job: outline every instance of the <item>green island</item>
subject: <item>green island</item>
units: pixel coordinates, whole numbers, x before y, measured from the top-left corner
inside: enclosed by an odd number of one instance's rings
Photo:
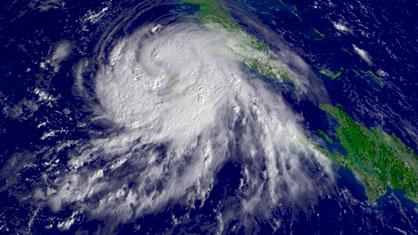
[[[333,143],[333,141],[331,137],[326,133],[322,130],[318,130],[318,133],[320,137],[321,137],[326,141],[331,144]]]
[[[321,149],[332,161],[338,165],[346,167],[354,171],[357,176],[364,184],[366,193],[370,201],[374,202],[386,193],[387,187],[394,189],[402,190],[407,198],[418,203],[418,156],[411,148],[407,146],[396,136],[388,134],[378,127],[368,128],[350,117],[341,107],[337,107],[326,104],[323,104],[319,107],[335,118],[338,124],[335,134],[336,138],[345,151],[344,155],[338,152],[331,152],[325,149]]]
[[[342,72],[343,69],[341,67],[340,70],[336,72],[335,72],[330,69],[322,69],[321,68],[320,73],[323,75],[327,77],[332,79],[333,80],[339,78],[341,76]]]
[[[202,23],[217,23],[230,30],[239,30],[239,26],[229,15],[215,0],[184,0],[185,3],[192,5],[198,6],[199,8],[199,19],[200,19]]]
[[[230,47],[239,61],[262,75],[280,82],[288,82],[291,84],[299,84],[295,74],[287,68],[287,66],[274,57],[266,44],[244,30],[241,27],[232,17],[228,12],[224,10],[220,4],[215,0],[183,0],[184,3],[196,6],[199,8],[198,17],[200,22],[209,29],[214,30],[226,35],[226,42]]]
[[[384,80],[373,72],[374,71],[369,70],[367,71],[362,71],[362,72],[364,76],[368,76],[370,77],[379,84],[380,87],[383,87],[384,85]]]

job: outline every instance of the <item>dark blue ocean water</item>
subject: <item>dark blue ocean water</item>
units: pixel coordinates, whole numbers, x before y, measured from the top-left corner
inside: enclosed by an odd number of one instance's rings
[[[135,1],[113,1],[111,13],[103,17],[100,23],[82,30],[82,17],[89,10],[103,8],[108,3],[100,1],[67,1],[63,7],[40,11],[36,9],[40,3],[25,1],[8,1],[0,10],[0,99],[2,110],[0,114],[0,168],[4,166],[15,152],[26,153],[29,157],[36,152],[38,167],[20,167],[15,179],[19,181],[18,187],[8,188],[4,175],[0,176],[0,233],[9,234],[23,233],[44,234],[55,234],[62,231],[53,226],[73,213],[70,206],[59,212],[53,212],[47,207],[39,207],[36,203],[18,200],[32,193],[34,182],[38,182],[45,167],[39,163],[51,153],[43,149],[71,140],[88,140],[92,132],[100,133],[105,127],[92,125],[78,126],[79,120],[88,120],[91,112],[86,101],[74,95],[74,66],[82,58],[96,57],[96,46],[104,34],[108,33],[121,12],[137,5]],[[224,2],[241,25],[274,47],[274,40],[285,40],[297,54],[303,58],[323,81],[329,94],[329,101],[343,106],[348,113],[368,126],[380,126],[389,132],[395,134],[417,151],[418,96],[418,71],[416,63],[418,59],[418,4],[414,1],[349,1],[345,2],[315,1],[231,1]],[[409,234],[418,234],[418,217],[415,204],[405,199],[400,192],[389,191],[376,205],[368,205],[363,188],[348,169],[339,169],[338,191],[332,196],[321,199],[315,206],[307,211],[278,208],[273,217],[282,218],[276,231],[274,221],[253,217],[244,224],[237,219],[225,225],[225,230],[232,234],[252,233],[263,234],[282,233],[306,234],[397,234],[401,230]],[[216,232],[217,214],[225,208],[239,207],[238,190],[242,170],[239,162],[229,162],[218,174],[218,181],[205,203],[196,202],[195,209],[173,204],[156,214],[148,215],[126,224],[113,228],[121,234],[192,233],[199,234]],[[147,22],[154,22],[163,16],[176,14],[178,19],[197,10],[193,7],[181,5],[171,6],[162,5],[151,10],[129,22],[125,27],[120,27],[113,37],[121,37]],[[313,132],[317,129],[332,129],[332,124],[316,105],[308,101],[295,102],[291,95],[283,94],[294,109],[303,114],[306,128]],[[70,57],[62,63],[58,73],[51,73],[39,67],[40,62],[50,54],[54,44],[64,39],[74,44]],[[81,214],[71,229],[62,233],[72,234],[78,231],[101,233],[107,229],[106,221],[100,221]],[[37,100],[34,87],[41,87],[53,96],[60,97],[53,105],[39,105],[35,112],[29,100]],[[246,17],[252,17],[271,31],[273,36],[267,37],[249,26]],[[368,51],[375,65],[370,66],[353,53],[353,44]],[[342,76],[337,80],[331,80],[319,74],[321,68],[343,69]],[[46,128],[53,129],[61,128],[67,131],[63,137],[39,140]],[[365,72],[383,70],[389,75],[382,77],[385,85],[381,86]],[[337,32],[331,22],[345,22],[354,32],[346,34]],[[67,162],[66,153],[72,151],[70,147],[59,152],[62,166]],[[173,214],[181,222],[175,227],[172,223]],[[40,129],[37,124],[48,120],[48,126]],[[72,112],[61,112],[65,107]],[[352,197],[344,193],[347,188]],[[174,16],[169,22],[177,20]]]
[[[418,103],[418,82],[416,78],[418,74],[416,62],[418,58],[418,3],[414,1],[347,1],[343,2],[323,1],[228,1],[232,5],[238,4],[249,12],[272,31],[276,32],[290,44],[324,81],[332,103],[342,105],[349,113],[368,126],[380,126],[391,133],[394,133],[416,150],[418,142],[416,125],[418,117],[417,111]],[[353,52],[353,44],[369,52],[374,63],[371,67]],[[339,80],[332,81],[319,73],[321,68],[329,68],[334,71],[344,70]],[[365,71],[376,71],[383,69],[388,75],[382,78],[386,84],[382,87],[370,76]],[[332,22],[342,22],[352,29],[352,33],[340,33],[334,27]],[[268,43],[275,39],[265,41]]]

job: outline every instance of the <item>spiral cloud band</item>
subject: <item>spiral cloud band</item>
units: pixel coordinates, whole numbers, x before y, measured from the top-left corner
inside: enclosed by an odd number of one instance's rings
[[[122,222],[157,210],[168,203],[174,201],[192,206],[196,200],[204,201],[208,196],[215,182],[216,174],[227,161],[241,162],[243,180],[240,186],[242,212],[256,212],[258,208],[268,209],[284,201],[296,203],[317,197],[333,179],[329,164],[322,154],[313,147],[299,125],[300,118],[287,105],[283,98],[236,59],[231,41],[240,43],[239,39],[227,34],[217,33],[192,24],[180,24],[164,27],[148,26],[119,41],[112,50],[106,63],[102,64],[95,81],[95,91],[100,103],[102,115],[122,130],[111,136],[94,140],[69,161],[69,171],[56,181],[55,189],[49,200],[51,206],[58,211],[63,205],[74,204],[96,216],[115,216]]]

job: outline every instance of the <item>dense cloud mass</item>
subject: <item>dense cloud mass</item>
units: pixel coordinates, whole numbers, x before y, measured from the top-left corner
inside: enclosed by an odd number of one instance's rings
[[[192,205],[197,200],[205,200],[213,187],[217,173],[227,161],[239,161],[243,167],[240,189],[242,212],[265,211],[280,202],[303,203],[324,193],[333,179],[329,164],[322,154],[314,148],[299,125],[300,117],[289,108],[279,93],[271,90],[265,82],[259,79],[235,59],[233,44],[224,42],[234,41],[233,35],[212,32],[192,24],[178,24],[165,27],[146,27],[118,42],[109,55],[107,63],[102,64],[95,81],[95,91],[100,103],[101,115],[117,126],[121,131],[106,138],[95,139],[69,160],[69,171],[61,176],[54,185],[55,191],[49,197],[50,206],[58,211],[63,205],[74,203],[82,209],[98,216],[116,216],[121,222],[155,211],[172,201]]]

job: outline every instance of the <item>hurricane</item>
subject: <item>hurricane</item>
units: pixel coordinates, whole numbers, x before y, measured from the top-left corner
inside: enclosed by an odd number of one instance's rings
[[[95,139],[77,155],[73,156],[69,162],[70,171],[60,177],[48,202],[57,211],[62,205],[73,203],[97,216],[114,216],[124,222],[134,217],[155,211],[172,201],[193,205],[196,200],[204,201],[212,189],[217,171],[228,161],[237,161],[243,164],[242,179],[240,187],[241,211],[245,213],[266,212],[278,203],[288,202],[301,205],[323,194],[332,182],[332,174],[328,160],[310,142],[300,125],[301,117],[292,111],[280,95],[272,90],[266,83],[237,61],[233,47],[225,42],[233,40],[224,34],[214,32],[192,23],[179,23],[171,26],[152,25],[144,26],[136,32],[118,41],[96,75],[94,89],[99,102],[97,109],[100,116],[119,128],[118,133],[104,138]]]
[[[409,43],[406,31],[395,31],[403,22],[369,4],[326,2],[299,3],[294,1],[165,0],[151,1],[48,1],[34,0],[29,4],[16,0],[0,13],[0,46],[2,53],[0,70],[6,79],[0,79],[0,194],[0,234],[352,234],[416,234],[418,192],[418,157],[416,149],[416,116],[412,76],[413,60],[406,58],[415,48],[404,51],[396,46]],[[384,19],[392,19],[383,33],[378,26]],[[386,31],[398,33],[399,41],[392,36],[383,37]],[[382,15],[381,22],[371,23],[375,15]],[[382,3],[378,6],[385,10],[388,4]]]

